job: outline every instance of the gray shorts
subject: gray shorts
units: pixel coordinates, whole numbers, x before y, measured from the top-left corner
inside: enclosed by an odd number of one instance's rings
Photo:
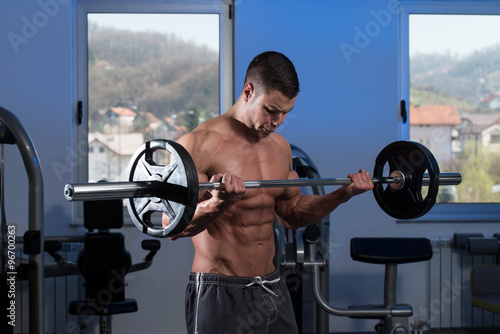
[[[186,322],[188,334],[280,334],[284,333],[289,334],[298,333],[289,292],[284,281],[280,279],[280,275],[277,271],[263,277],[235,277],[201,273],[191,273],[186,292]]]

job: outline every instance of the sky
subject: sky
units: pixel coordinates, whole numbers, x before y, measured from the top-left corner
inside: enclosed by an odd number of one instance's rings
[[[159,14],[149,13],[145,14],[107,13],[91,13],[88,18],[90,22],[94,22],[103,27],[111,27],[119,29],[135,31],[144,31],[168,33],[173,33],[188,42],[193,42],[198,45],[205,45],[214,50],[219,50],[219,14]]]
[[[426,53],[449,51],[460,56],[466,56],[476,50],[498,44],[500,44],[500,16],[490,15],[430,15],[414,14],[410,16],[409,30],[410,32],[410,56],[418,51]]]

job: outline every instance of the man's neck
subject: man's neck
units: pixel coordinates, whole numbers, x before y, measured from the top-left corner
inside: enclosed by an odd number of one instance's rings
[[[234,123],[233,129],[237,132],[248,141],[251,143],[256,143],[262,140],[251,131],[252,127],[251,122],[248,118],[248,115],[245,114],[243,108],[243,102],[241,96],[232,107],[225,113],[221,116],[228,119],[228,121]]]

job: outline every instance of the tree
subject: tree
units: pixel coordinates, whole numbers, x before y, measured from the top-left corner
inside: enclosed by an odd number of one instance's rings
[[[473,148],[474,143],[471,143],[465,147],[464,154],[467,159],[462,171],[462,175],[463,179],[461,185],[457,186],[458,197],[460,202],[473,202],[477,203],[486,202],[498,202],[500,199],[500,194],[493,194],[493,186],[500,183],[498,177],[492,176],[491,171],[498,167],[495,163],[495,154],[485,147]]]

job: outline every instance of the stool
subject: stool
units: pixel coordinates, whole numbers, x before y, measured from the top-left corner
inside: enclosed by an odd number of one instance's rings
[[[385,264],[384,291],[384,305],[376,305],[350,306],[349,309],[373,309],[369,316],[361,314],[350,317],[354,318],[377,319],[381,320],[376,327],[377,332],[381,334],[389,334],[396,333],[397,328],[402,328],[409,334],[408,319],[413,313],[412,309],[410,305],[396,303],[396,293],[397,265],[400,264],[424,261],[431,259],[433,254],[431,245],[429,239],[425,238],[353,238],[351,241],[351,256],[353,260],[367,263],[380,264]],[[386,314],[388,309],[392,310],[390,315]],[[377,314],[377,310],[380,310],[380,314]]]

